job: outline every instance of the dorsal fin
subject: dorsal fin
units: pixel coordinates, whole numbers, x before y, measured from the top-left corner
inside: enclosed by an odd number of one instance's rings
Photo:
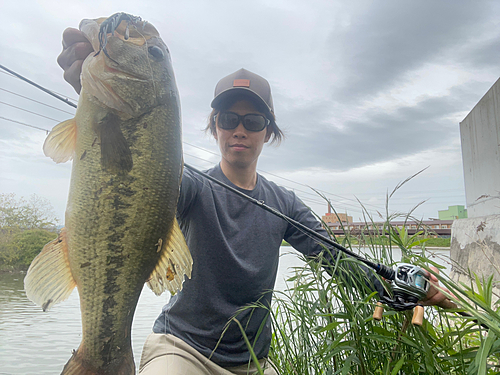
[[[45,155],[52,158],[57,163],[63,163],[73,158],[76,147],[76,139],[77,131],[76,120],[74,119],[67,120],[55,126],[49,134],[44,143],[43,150]]]

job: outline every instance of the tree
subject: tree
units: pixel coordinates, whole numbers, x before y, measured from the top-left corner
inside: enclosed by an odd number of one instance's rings
[[[0,244],[0,265],[2,264],[15,267],[28,267],[34,258],[39,253],[45,244],[57,237],[55,232],[42,229],[31,229],[22,231],[18,230],[13,234],[11,235],[10,240],[6,243],[2,241]]]
[[[28,266],[36,255],[39,253],[45,244],[57,236],[55,225],[58,222],[52,206],[48,200],[33,194],[27,201],[22,197],[17,199],[14,193],[8,194],[0,193],[0,267],[13,268],[24,268]]]
[[[52,206],[48,200],[35,194],[31,195],[27,202],[23,197],[16,199],[15,193],[8,194],[0,193],[0,228],[10,228],[29,229],[42,228],[47,229],[55,226],[58,220],[57,219]]]

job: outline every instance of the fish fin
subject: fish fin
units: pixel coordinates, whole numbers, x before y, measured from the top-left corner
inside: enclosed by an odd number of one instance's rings
[[[108,361],[103,367],[97,368],[92,362],[92,361],[84,357],[84,352],[80,347],[78,350],[74,351],[72,356],[65,365],[60,375],[106,375],[110,374],[117,375],[128,375],[135,374],[135,365],[131,348],[121,349],[122,354]]]
[[[189,278],[191,277],[192,265],[193,261],[190,252],[186,243],[182,232],[176,219],[175,218],[170,235],[167,239],[161,246],[161,256],[147,283],[150,288],[156,295],[160,295],[168,288],[172,295],[181,290],[185,275]]]
[[[69,266],[68,253],[65,228],[63,228],[56,239],[46,244],[40,253],[33,260],[27,272],[24,283],[26,294],[29,299],[38,305],[42,307],[43,311],[47,311],[51,306],[68,298],[76,285]]]
[[[101,166],[107,171],[112,173],[129,172],[133,166],[133,161],[131,152],[128,144],[120,128],[120,120],[118,116],[110,112],[98,123],[98,127],[100,139],[101,155]]]
[[[76,120],[74,117],[73,119],[67,120],[55,126],[49,134],[44,142],[43,149],[45,155],[51,158],[57,163],[63,163],[73,158],[76,147],[76,137],[77,131]]]

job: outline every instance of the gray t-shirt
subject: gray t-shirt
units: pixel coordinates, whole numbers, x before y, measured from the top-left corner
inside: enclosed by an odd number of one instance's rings
[[[254,351],[259,359],[267,356],[271,340],[271,319],[266,319],[268,312],[264,308],[239,310],[249,304],[259,301],[266,306],[270,304],[278,267],[280,245],[283,238],[299,251],[307,255],[319,254],[323,249],[317,242],[288,223],[222,187],[186,169],[183,176],[178,207],[178,219],[193,258],[192,277],[184,282],[182,291],[175,295],[164,308],[153,327],[154,333],[172,333],[215,362],[224,367],[241,365],[249,361],[250,355],[237,323],[228,321],[234,316],[241,322],[251,343],[255,342]],[[218,165],[205,173],[259,200],[320,233],[327,236],[320,223],[294,193],[258,175],[254,190],[244,190],[232,184]],[[264,320],[262,332],[257,334]]]

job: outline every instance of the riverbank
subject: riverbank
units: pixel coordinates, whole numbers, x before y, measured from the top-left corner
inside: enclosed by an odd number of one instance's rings
[[[438,238],[440,239],[430,239],[426,244],[425,249],[428,250],[450,250],[450,239],[442,239]],[[283,240],[281,246],[291,246],[290,244]],[[359,241],[351,241],[352,246],[353,245],[359,245]],[[419,246],[415,246],[411,249],[416,249],[420,251],[422,248]],[[443,241],[432,241],[430,240],[445,240]],[[393,243],[393,247],[398,245]],[[377,245],[381,245],[379,244],[374,244]]]

